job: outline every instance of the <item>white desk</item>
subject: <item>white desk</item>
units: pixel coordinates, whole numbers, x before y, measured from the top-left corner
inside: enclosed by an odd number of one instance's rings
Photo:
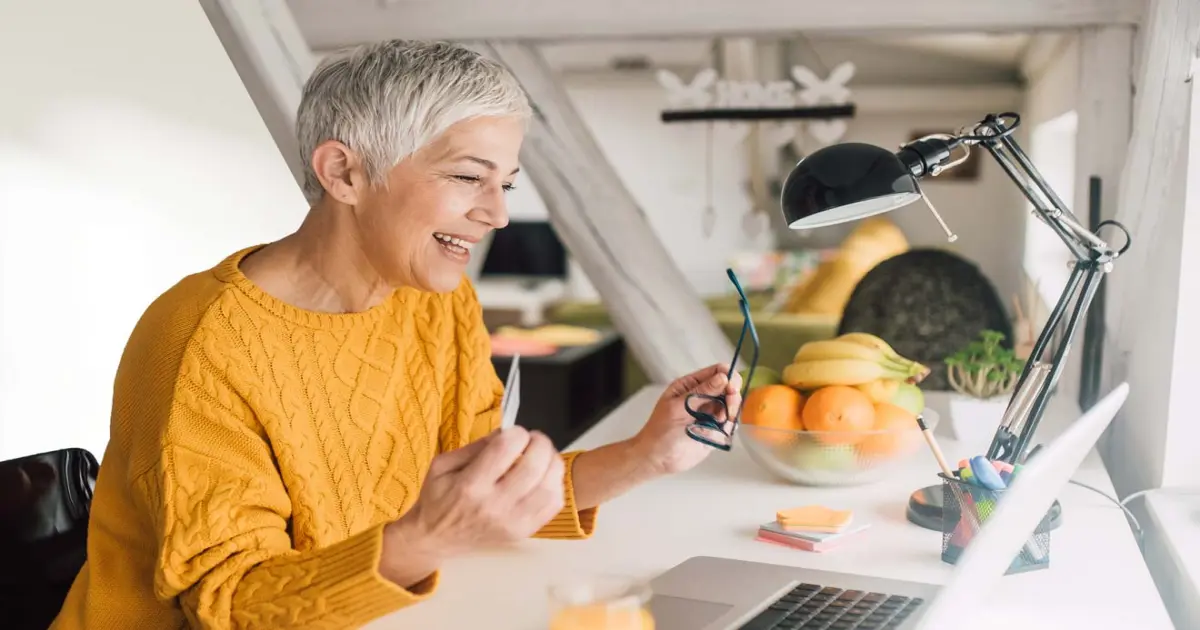
[[[536,540],[459,559],[445,566],[439,591],[432,599],[369,625],[368,629],[542,629],[548,626],[546,588],[557,576],[618,571],[649,578],[694,555],[711,555],[944,584],[953,567],[940,561],[940,533],[913,526],[905,518],[906,501],[914,489],[937,482],[935,461],[926,449],[903,473],[873,485],[848,488],[811,488],[782,483],[761,469],[736,445],[731,453],[715,452],[693,471],[649,483],[601,507],[596,531],[590,540],[564,541]],[[983,611],[963,628],[1056,629],[1077,628],[1168,629],[1173,627],[1123,514],[1114,504],[1086,489],[1071,485],[1059,496],[1064,510],[1063,525],[1052,533],[1050,569],[1003,577],[994,591],[995,610]],[[753,541],[758,524],[772,519],[777,509],[809,502],[854,509],[857,518],[874,523],[862,539],[822,555]],[[648,386],[577,440],[572,448],[590,448],[632,436],[648,415],[661,390]],[[1112,486],[1099,457],[1093,453],[1074,478],[1110,493]],[[1073,418],[1072,404],[1053,402],[1038,437],[1052,435]],[[969,455],[955,441],[938,436],[943,449],[952,462]]]
[[[1147,517],[1143,525],[1150,533],[1146,547],[1147,560],[1163,589],[1165,603],[1180,628],[1200,628],[1200,490],[1194,489],[1170,488],[1151,491],[1144,498]]]

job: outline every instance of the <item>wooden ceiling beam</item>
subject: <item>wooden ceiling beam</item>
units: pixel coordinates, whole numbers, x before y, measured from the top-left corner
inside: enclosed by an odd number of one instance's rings
[[[893,0],[859,0],[839,3],[820,0],[691,0],[509,0],[501,2],[474,0],[391,0],[382,4],[365,0],[349,3],[322,0],[288,0],[313,48],[335,47],[396,37],[424,39],[541,41],[592,38],[785,35],[801,31],[809,34],[863,32],[1032,31],[1139,23],[1145,8],[1145,0],[1008,0],[1000,2],[949,0],[923,0],[919,2],[897,2]]]

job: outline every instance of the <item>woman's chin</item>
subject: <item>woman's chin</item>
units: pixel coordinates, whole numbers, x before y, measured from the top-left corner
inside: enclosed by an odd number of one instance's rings
[[[431,265],[420,282],[425,290],[438,293],[445,293],[454,291],[461,283],[466,270],[464,265],[446,264],[443,260],[441,264]]]

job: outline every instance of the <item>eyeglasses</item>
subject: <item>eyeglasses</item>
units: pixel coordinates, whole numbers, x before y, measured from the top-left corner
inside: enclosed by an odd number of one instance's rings
[[[759,358],[759,339],[750,314],[746,296],[737,278],[732,269],[727,269],[727,274],[737,291],[744,321],[735,350],[733,359],[729,365],[728,379],[732,379],[740,354],[742,346],[748,332],[753,344],[753,355],[744,381],[736,415],[730,413],[725,393],[715,395],[692,393],[685,398],[684,407],[694,421],[686,429],[689,436],[693,439],[718,449],[727,451],[731,449],[734,432],[740,421],[743,404]]]

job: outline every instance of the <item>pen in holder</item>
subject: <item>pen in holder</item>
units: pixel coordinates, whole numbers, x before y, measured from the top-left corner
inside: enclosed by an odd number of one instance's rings
[[[943,481],[942,560],[950,564],[954,564],[994,510],[998,502],[1002,500],[1006,490],[991,490],[955,477],[939,474]],[[1030,535],[1007,570],[1005,575],[1048,568],[1050,559],[1050,519],[1048,513]]]

